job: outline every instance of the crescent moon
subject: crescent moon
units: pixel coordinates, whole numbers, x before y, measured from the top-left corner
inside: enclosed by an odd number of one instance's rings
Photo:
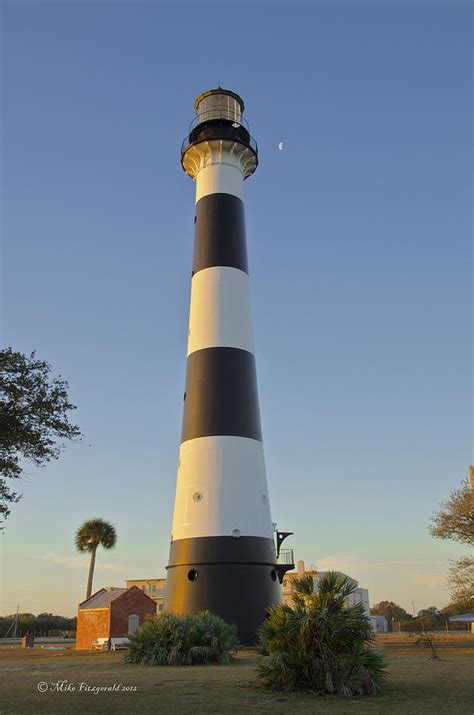
[[[283,151],[284,146],[283,142],[280,142],[278,145],[278,149],[281,151]]]

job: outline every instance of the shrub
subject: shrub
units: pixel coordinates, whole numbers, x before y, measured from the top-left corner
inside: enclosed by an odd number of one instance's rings
[[[355,591],[356,583],[347,577],[330,572],[321,579],[315,592],[312,576],[308,574],[300,578],[295,578],[292,583],[291,605],[282,604],[270,607],[267,619],[259,630],[261,650],[264,655],[257,666],[258,676],[268,685],[284,690],[304,689],[313,690],[319,693],[350,695],[375,695],[383,682],[385,663],[381,655],[373,647],[370,623],[364,612],[363,604],[348,605],[348,597]]]
[[[129,648],[125,660],[130,663],[139,663],[147,665],[168,665],[172,666],[230,662],[238,644],[237,627],[227,623],[220,617],[206,611],[195,615],[162,614],[148,618],[136,632],[129,636]]]

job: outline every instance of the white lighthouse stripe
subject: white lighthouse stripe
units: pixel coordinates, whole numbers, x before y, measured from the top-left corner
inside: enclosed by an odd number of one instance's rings
[[[248,275],[239,269],[221,266],[214,266],[197,272],[192,280],[188,342],[188,355],[195,351],[211,347],[236,347],[253,353],[253,336],[252,331]]]
[[[192,439],[181,444],[172,535],[172,540],[194,537],[223,536],[254,536],[272,538],[272,526],[262,443],[251,439],[232,436],[214,436]]]
[[[198,174],[196,180],[196,203],[204,196],[215,193],[225,193],[233,195],[242,200],[244,199],[243,190],[243,178],[242,171],[239,164],[234,165],[226,163],[215,163],[207,166],[201,169]]]

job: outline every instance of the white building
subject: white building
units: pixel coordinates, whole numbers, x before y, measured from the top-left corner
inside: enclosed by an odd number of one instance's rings
[[[381,615],[370,616],[372,628],[373,633],[388,633],[388,622],[385,616]]]

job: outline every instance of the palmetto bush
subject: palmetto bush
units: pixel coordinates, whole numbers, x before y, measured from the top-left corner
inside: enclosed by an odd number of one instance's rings
[[[207,611],[194,615],[162,614],[148,618],[136,632],[129,636],[129,648],[125,660],[130,663],[139,663],[149,665],[167,665],[171,666],[216,663],[229,663],[232,659],[232,655],[238,644],[237,627],[227,623],[220,617]]]
[[[370,623],[364,612],[363,604],[349,605],[348,598],[356,588],[355,582],[347,577],[329,571],[319,582],[315,592],[312,575],[308,575],[292,580],[291,606],[283,604],[270,607],[267,619],[260,628],[260,642],[263,656],[258,665],[258,676],[268,685],[286,690],[301,689],[313,690],[319,693],[350,695],[375,695],[383,682],[385,663],[381,655],[374,649]]]

